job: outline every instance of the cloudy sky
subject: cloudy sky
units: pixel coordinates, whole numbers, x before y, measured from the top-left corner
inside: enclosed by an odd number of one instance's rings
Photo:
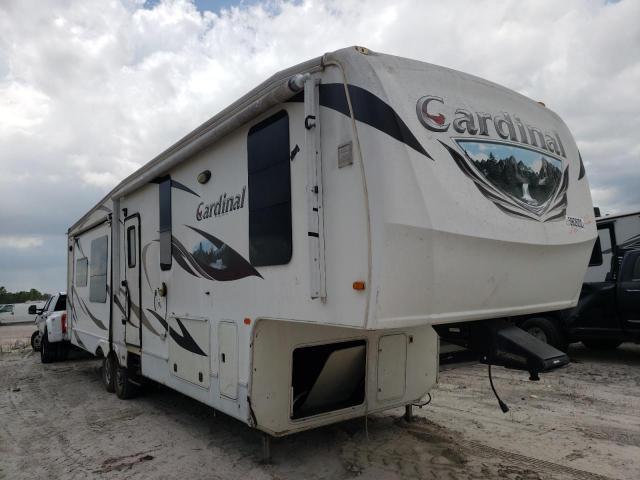
[[[66,288],[65,230],[124,177],[271,74],[284,67],[348,45],[363,45],[372,49],[443,65],[487,78],[543,102],[562,116],[575,136],[586,165],[595,205],[610,213],[640,208],[640,1],[571,0],[505,1],[345,0],[251,1],[213,0],[1,0],[0,5],[0,284],[12,290],[34,288],[49,291]]]

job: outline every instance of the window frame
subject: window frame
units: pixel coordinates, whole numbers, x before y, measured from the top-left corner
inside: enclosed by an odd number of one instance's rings
[[[75,269],[74,276],[74,285],[78,287],[87,287],[88,283],[89,271],[89,261],[88,257],[82,257],[76,259]],[[84,261],[84,278],[82,283],[78,282],[79,267],[79,263]]]
[[[135,225],[132,225],[127,228],[126,232],[127,244],[127,262],[128,268],[136,268],[137,252],[137,234]],[[133,232],[133,239],[131,236],[131,232]]]
[[[159,232],[160,254],[160,267],[162,271],[170,270],[172,265],[172,202],[171,181],[170,177],[165,177],[159,181]]]
[[[291,141],[289,112],[282,109],[252,126],[249,130],[247,136],[247,182],[249,197],[248,207],[249,253],[249,260],[252,265],[262,267],[284,265],[289,264],[293,256],[293,226],[291,169],[290,150]],[[282,189],[276,190],[280,185],[271,183],[269,187],[272,201],[279,196],[287,196],[287,200],[265,205],[255,203],[259,201],[265,202],[265,193],[258,197],[256,183],[258,176],[282,167],[286,170],[287,178],[283,180]],[[267,233],[272,235],[271,240],[267,239],[264,231],[257,233],[256,229],[262,229],[269,224],[264,218],[274,218],[269,212],[276,212],[284,217],[283,221],[284,230],[277,231],[273,229]],[[264,146],[265,139],[278,138],[279,135],[286,136],[286,144],[282,145],[276,144],[270,152],[268,161],[265,161]],[[261,138],[252,136],[276,126],[283,128],[282,132],[275,130]],[[284,126],[279,124],[284,121]]]
[[[109,266],[109,235],[102,235],[91,240],[90,252],[91,251],[89,266],[89,301],[92,303],[106,303],[107,299],[107,287],[108,283],[107,278]],[[104,252],[98,252],[97,249],[103,246],[96,242],[105,242],[104,247]],[[95,268],[100,273],[94,273]],[[100,265],[96,264],[100,259]],[[101,279],[95,281],[93,279]],[[98,256],[101,258],[94,258]]]

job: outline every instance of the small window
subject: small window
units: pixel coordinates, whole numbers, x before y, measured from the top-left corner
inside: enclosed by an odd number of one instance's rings
[[[105,303],[107,296],[107,277],[108,255],[108,237],[107,235],[94,239],[91,243],[90,272],[90,294],[89,298],[91,302],[98,303]]]
[[[159,229],[160,251],[160,264],[161,270],[170,270],[172,262],[172,236],[171,193],[171,181],[169,177],[160,182],[159,187]]]
[[[127,249],[128,267],[133,269],[136,265],[136,230],[135,226],[130,226],[127,230]]]
[[[602,251],[600,237],[598,236],[594,245],[589,263],[589,266],[597,266],[602,265],[603,261]]]
[[[57,301],[55,306],[54,311],[62,311],[66,310],[66,295],[60,295]]]
[[[88,282],[88,260],[85,256],[85,258],[81,258],[76,260],[75,280],[75,285],[79,287],[86,287]]]
[[[289,262],[292,255],[291,192],[289,146],[289,121],[287,111],[282,111],[255,125],[249,130],[248,141],[249,238],[250,263],[255,266],[281,265]]]

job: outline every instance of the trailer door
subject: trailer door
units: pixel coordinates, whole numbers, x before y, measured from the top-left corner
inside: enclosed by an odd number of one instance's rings
[[[139,347],[141,344],[141,287],[140,283],[141,279],[140,270],[140,218],[139,213],[126,217],[124,224],[124,273],[125,280],[122,286],[124,290],[126,302],[125,337],[127,344]]]

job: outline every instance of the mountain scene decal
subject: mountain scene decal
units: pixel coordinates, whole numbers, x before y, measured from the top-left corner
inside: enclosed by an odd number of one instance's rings
[[[211,280],[220,281],[232,281],[251,276],[263,278],[261,274],[240,254],[221,240],[209,233],[188,225],[184,226],[199,234],[200,238],[190,252],[177,238],[172,236],[172,256],[183,269],[189,274]]]
[[[568,186],[568,168],[563,168],[562,161],[546,153],[523,147],[491,141],[465,140],[455,140],[462,154],[441,142],[451,155],[463,172],[473,180],[479,190],[501,210],[508,214],[524,218],[541,221],[561,220],[565,217],[567,201],[566,194]]]

